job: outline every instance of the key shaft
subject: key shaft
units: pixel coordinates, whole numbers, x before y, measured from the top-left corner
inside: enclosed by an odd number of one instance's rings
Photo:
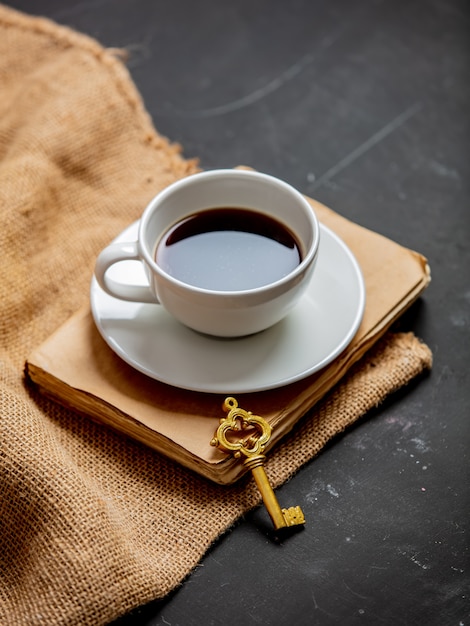
[[[265,506],[276,530],[286,527],[288,524],[274,491],[269,482],[263,463],[263,459],[260,460],[259,463],[251,467],[251,462],[258,459],[254,458],[255,459],[248,459],[244,462],[251,470],[252,475],[261,494]]]

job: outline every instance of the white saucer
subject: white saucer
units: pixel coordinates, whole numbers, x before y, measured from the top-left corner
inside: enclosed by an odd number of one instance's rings
[[[351,251],[337,235],[322,225],[318,261],[308,290],[294,310],[283,320],[270,329],[248,337],[233,339],[214,338],[192,331],[178,322],[159,305],[133,303],[116,299],[106,294],[93,278],[91,286],[91,308],[96,325],[108,345],[127,363],[148,376],[176,387],[202,392],[232,394],[267,390],[294,382],[310,375],[324,367],[343,351],[353,338],[361,322],[365,304],[365,288],[361,271]],[[130,283],[145,283],[143,268],[138,261],[126,261],[115,265],[109,270],[111,276]],[[138,222],[134,222],[115,241],[131,241],[137,238]]]

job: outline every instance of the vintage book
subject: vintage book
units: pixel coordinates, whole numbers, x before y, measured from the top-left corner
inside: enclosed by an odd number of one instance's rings
[[[211,446],[210,441],[223,414],[221,408],[225,395],[231,395],[228,388],[225,393],[205,393],[183,389],[160,382],[136,370],[116,355],[97,331],[89,306],[79,311],[28,357],[26,364],[26,375],[45,394],[66,406],[138,440],[211,480],[221,484],[231,484],[246,472],[241,462]],[[363,356],[391,325],[419,296],[430,282],[430,272],[426,259],[421,255],[346,219],[318,202],[310,200],[320,221],[340,237],[352,251],[361,268],[365,283],[366,299],[364,314],[358,330],[351,342],[336,358],[322,369],[303,379],[277,388],[238,395],[242,406],[267,419],[274,430],[269,446],[276,444],[317,401],[342,378],[349,368]]]

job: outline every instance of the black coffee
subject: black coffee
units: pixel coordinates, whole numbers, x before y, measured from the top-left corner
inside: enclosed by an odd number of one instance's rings
[[[188,216],[169,229],[157,246],[155,257],[157,262],[167,273],[183,282],[202,288],[223,291],[235,291],[253,289],[273,282],[289,274],[301,261],[300,249],[295,237],[287,227],[272,217],[251,210],[236,208],[217,208],[207,210]]]

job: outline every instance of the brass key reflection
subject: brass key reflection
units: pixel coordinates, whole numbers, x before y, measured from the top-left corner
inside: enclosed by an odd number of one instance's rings
[[[263,418],[243,409],[239,408],[237,400],[232,397],[226,397],[223,406],[224,411],[228,413],[226,417],[220,419],[220,424],[210,444],[227,452],[232,452],[236,458],[245,457],[244,464],[251,471],[271,519],[276,530],[305,523],[303,512],[299,506],[282,509],[270,484],[264,468],[265,457],[263,453],[265,447],[271,436],[272,429],[269,423]],[[244,431],[248,434],[245,439],[235,437]],[[229,438],[231,432],[233,438]]]

